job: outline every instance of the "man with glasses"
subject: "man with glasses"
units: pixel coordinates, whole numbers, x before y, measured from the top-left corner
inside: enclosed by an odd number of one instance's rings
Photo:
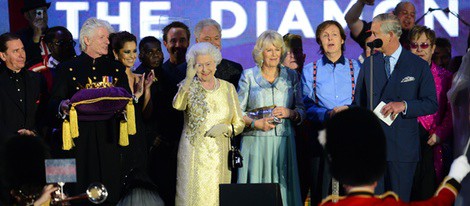
[[[53,79],[56,73],[55,69],[58,64],[72,59],[76,55],[74,47],[75,47],[76,43],[73,39],[72,34],[64,27],[60,26],[56,26],[51,28],[47,30],[43,39],[51,53],[43,58],[43,61],[29,68],[29,70],[36,72],[40,72],[44,76],[46,80],[49,93],[52,89]]]

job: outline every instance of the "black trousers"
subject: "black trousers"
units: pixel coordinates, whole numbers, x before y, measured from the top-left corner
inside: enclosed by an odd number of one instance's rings
[[[429,134],[420,123],[419,125],[419,130],[421,150],[421,157],[419,161],[415,172],[412,190],[411,197],[411,201],[417,201],[429,199],[433,196],[437,186],[435,175],[434,161],[433,148],[427,144]]]

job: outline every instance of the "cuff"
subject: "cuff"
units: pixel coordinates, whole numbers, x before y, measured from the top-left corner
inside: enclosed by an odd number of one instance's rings
[[[456,196],[457,196],[461,188],[461,184],[455,179],[449,176],[447,176],[443,181],[437,190],[435,194],[437,194],[442,190],[445,188],[449,190]]]
[[[61,105],[59,105],[58,108],[58,113],[57,113],[59,118],[64,119],[65,119],[67,115],[62,113],[61,109]]]
[[[406,115],[407,111],[408,108],[407,103],[406,101],[401,101],[404,103],[405,107],[405,110],[401,113],[404,115]]]

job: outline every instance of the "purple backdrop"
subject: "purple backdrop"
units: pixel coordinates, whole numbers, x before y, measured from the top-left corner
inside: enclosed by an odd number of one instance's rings
[[[77,39],[80,26],[88,17],[96,17],[110,21],[117,30],[127,30],[136,35],[139,39],[148,35],[153,35],[161,39],[161,29],[169,22],[176,20],[184,21],[192,30],[199,19],[212,18],[221,23],[223,30],[223,47],[222,52],[224,57],[241,63],[245,68],[252,67],[254,63],[251,54],[257,36],[266,29],[276,30],[283,35],[288,32],[302,35],[304,39],[304,50],[307,55],[307,63],[319,57],[319,49],[313,34],[318,24],[325,20],[333,19],[339,21],[345,28],[348,35],[345,56],[356,59],[362,50],[349,36],[349,31],[344,20],[344,14],[355,1],[337,0],[327,0],[321,1],[317,0],[293,1],[282,0],[260,1],[219,1],[201,0],[185,1],[181,0],[167,1],[89,1],[58,0],[54,1],[49,11],[50,26],[61,25],[66,26]],[[418,23],[434,28],[438,36],[449,38],[453,45],[453,55],[462,55],[467,47],[467,38],[469,34],[469,28],[459,21],[453,15],[439,11],[434,11]],[[417,10],[417,19],[421,16],[430,8],[448,8],[459,15],[464,19],[470,22],[470,2],[465,0],[413,0]],[[377,0],[374,6],[366,6],[362,18],[368,22],[376,14],[391,11],[399,0]],[[168,55],[165,50],[164,56],[168,59]],[[192,35],[191,44],[195,42]]]

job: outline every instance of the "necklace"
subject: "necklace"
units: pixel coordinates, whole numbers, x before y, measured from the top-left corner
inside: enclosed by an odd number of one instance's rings
[[[219,80],[218,82],[217,78],[213,77],[214,78],[214,82],[213,87],[209,89],[203,86],[203,88],[207,91],[211,92],[216,90],[219,86]]]
[[[275,71],[271,73],[266,71],[268,69],[261,69],[262,76],[270,83],[273,83],[279,75],[280,71],[278,67],[276,67]]]

